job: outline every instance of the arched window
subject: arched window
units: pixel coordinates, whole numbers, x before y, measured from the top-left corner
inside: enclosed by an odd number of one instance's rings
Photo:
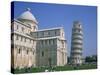
[[[19,47],[18,52],[20,55],[21,50]]]
[[[44,52],[42,50],[42,56],[44,56]]]
[[[24,32],[24,27],[22,27],[22,32]]]
[[[18,24],[17,26],[16,24],[16,29],[14,30],[18,30],[19,28]]]
[[[27,49],[27,55],[29,51]]]
[[[16,34],[16,40],[20,39],[19,38],[18,34],[17,36]]]
[[[22,42],[23,38],[21,35],[21,40]]]

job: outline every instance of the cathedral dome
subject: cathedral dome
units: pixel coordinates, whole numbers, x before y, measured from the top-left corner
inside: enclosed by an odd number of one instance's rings
[[[33,14],[31,13],[29,8],[27,8],[27,11],[26,11],[20,15],[18,19],[21,20],[27,20],[37,23],[37,21]]]

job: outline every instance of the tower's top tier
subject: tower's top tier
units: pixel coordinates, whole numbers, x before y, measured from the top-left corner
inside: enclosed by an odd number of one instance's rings
[[[32,10],[30,8],[26,8],[28,9],[20,15],[18,19],[21,20],[26,20],[31,21],[37,23],[37,21],[34,15],[30,12]]]
[[[73,24],[73,28],[79,28],[80,29],[81,28],[82,30],[82,26],[80,21],[74,21]]]

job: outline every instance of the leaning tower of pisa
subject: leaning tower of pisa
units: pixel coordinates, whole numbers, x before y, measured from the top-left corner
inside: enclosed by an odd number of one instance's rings
[[[72,34],[71,47],[71,55],[70,53],[71,60],[71,64],[80,64],[78,65],[82,64],[82,55],[83,41],[83,35],[82,26],[80,22],[78,21],[74,21],[73,23]]]

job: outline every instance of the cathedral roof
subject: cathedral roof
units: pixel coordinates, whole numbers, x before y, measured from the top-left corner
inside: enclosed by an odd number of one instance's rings
[[[27,8],[27,11],[26,11],[20,15],[18,19],[24,20],[22,19],[32,21],[36,23],[37,23],[37,21],[33,14],[31,13],[29,8]]]

